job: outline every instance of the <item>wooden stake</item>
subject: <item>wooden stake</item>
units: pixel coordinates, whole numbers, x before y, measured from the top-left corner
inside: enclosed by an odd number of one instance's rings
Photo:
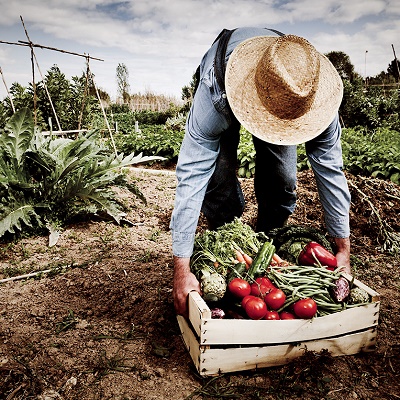
[[[29,42],[28,44],[31,50],[31,58],[32,78],[33,93],[34,107],[34,122],[36,126],[37,124],[37,110],[36,112],[37,105],[37,97],[35,79],[34,57],[34,53],[32,43],[29,38],[29,36],[24,23],[22,16],[20,16],[21,21],[27,38]]]
[[[13,112],[15,113],[15,109],[12,98],[10,94],[4,78],[4,77],[1,67],[0,68],[0,73],[2,77],[3,82],[7,92],[8,96],[9,97]]]
[[[392,46],[391,44],[393,52],[395,59],[395,63],[397,68],[398,76],[397,82],[399,82],[400,80],[400,76],[399,63],[398,63],[394,47],[393,43]]]

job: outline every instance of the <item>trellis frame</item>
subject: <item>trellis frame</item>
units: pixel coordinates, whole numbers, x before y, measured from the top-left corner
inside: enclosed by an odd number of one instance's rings
[[[36,96],[35,69],[35,63],[40,74],[48,97],[53,111],[59,131],[63,132],[60,125],[55,109],[39,66],[39,64],[34,51],[34,48],[38,48],[70,54],[75,56],[84,57],[86,60],[86,79],[84,95],[82,102],[81,112],[78,123],[79,123],[78,131],[81,131],[80,128],[84,106],[84,102],[87,95],[89,79],[89,76],[95,89],[96,93],[106,124],[112,143],[115,153],[116,149],[114,139],[111,130],[99,93],[94,81],[94,76],[90,69],[89,64],[89,60],[103,61],[105,60],[95,57],[93,57],[88,54],[82,54],[52,47],[46,46],[32,42],[30,38],[22,16],[20,16],[21,21],[28,41],[9,42],[0,40],[0,43],[11,45],[16,45],[28,47],[30,48],[32,73],[32,83],[34,94],[34,115],[35,125],[37,121],[36,118],[37,113],[36,104],[37,99]],[[8,96],[12,102],[12,100],[6,84],[4,78],[2,71],[0,67],[0,72],[2,76],[3,82],[6,87]],[[15,113],[14,105],[12,103],[13,110]]]

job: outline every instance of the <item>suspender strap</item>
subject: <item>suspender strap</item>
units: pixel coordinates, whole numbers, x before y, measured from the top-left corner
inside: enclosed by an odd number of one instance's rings
[[[219,40],[215,56],[214,63],[214,69],[215,77],[221,91],[225,92],[225,76],[226,66],[225,61],[227,45],[232,34],[236,29],[230,30],[224,29],[218,36],[215,40],[214,43]],[[284,34],[274,29],[264,28],[271,31],[275,33],[280,36],[283,36]]]
[[[285,35],[281,32],[277,30],[269,28],[263,28],[269,30],[275,33],[280,36],[284,36]]]
[[[227,46],[230,38],[235,29],[229,30],[224,29],[219,36],[219,40],[215,56],[214,63],[214,71],[216,80],[221,90],[221,91],[225,91],[225,72],[226,68],[225,59]]]

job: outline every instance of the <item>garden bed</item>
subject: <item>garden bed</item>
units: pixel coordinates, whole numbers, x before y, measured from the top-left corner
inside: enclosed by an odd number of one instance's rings
[[[225,374],[217,378],[200,377],[182,340],[172,301],[172,271],[171,239],[168,226],[174,200],[175,178],[171,173],[132,170],[132,177],[147,199],[147,205],[129,197],[122,199],[129,209],[127,216],[132,225],[117,226],[111,222],[90,221],[75,223],[64,230],[56,246],[49,248],[46,237],[24,238],[17,242],[0,244],[0,279],[51,268],[54,272],[33,278],[9,281],[0,285],[0,398],[20,399],[111,399],[115,400],[182,399],[253,398],[280,399],[399,399],[400,345],[400,324],[399,257],[379,250],[383,243],[382,228],[375,211],[387,227],[399,233],[400,191],[398,186],[380,180],[349,176],[352,199],[351,223],[352,231],[352,263],[355,276],[381,295],[376,347],[373,352],[334,357],[325,352],[308,352],[298,359],[285,365]],[[297,208],[290,222],[323,228],[322,214],[312,173],[308,171],[299,173]],[[241,180],[247,203],[243,221],[254,225],[256,208],[251,180]],[[200,230],[205,226],[201,219]]]

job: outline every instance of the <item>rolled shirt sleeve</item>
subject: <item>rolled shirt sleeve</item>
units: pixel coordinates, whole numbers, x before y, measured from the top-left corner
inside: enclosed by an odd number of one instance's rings
[[[174,255],[180,257],[190,257],[193,251],[194,239],[201,208],[208,183],[214,171],[216,159],[218,154],[218,141],[194,138],[192,134],[187,133],[182,143],[179,159],[176,170],[178,183],[175,198],[175,205],[171,220],[170,226],[172,233],[172,247]]]
[[[341,143],[340,139],[341,135],[341,130],[338,117],[337,115],[328,128],[316,138],[306,143],[306,151],[315,176],[320,200],[324,210],[325,222],[328,232],[331,236],[339,238],[346,238],[350,236],[349,210],[350,210],[351,198],[346,178],[343,172],[343,164]]]

